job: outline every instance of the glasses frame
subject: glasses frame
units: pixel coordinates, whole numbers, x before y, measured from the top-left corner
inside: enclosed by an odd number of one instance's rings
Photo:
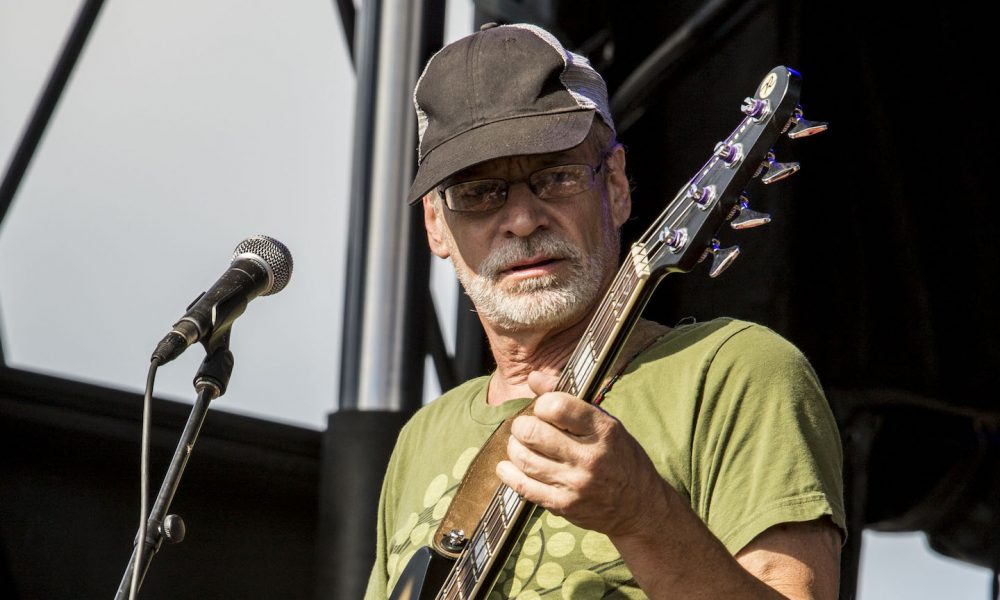
[[[509,191],[512,186],[519,183],[525,183],[536,197],[546,201],[561,200],[592,190],[597,181],[597,175],[603,168],[610,152],[602,152],[599,162],[595,165],[574,162],[547,166],[529,173],[527,177],[511,181],[497,177],[484,178],[458,182],[445,186],[437,186],[436,191],[443,204],[452,212],[467,214],[474,214],[490,212],[499,209],[505,205],[509,197]],[[540,196],[531,183],[531,179],[537,174],[546,170],[570,166],[578,166],[590,168],[590,181],[584,189],[567,196],[544,197]],[[452,208],[447,197],[447,191],[453,187],[473,183],[488,182],[493,181],[503,182],[503,200],[499,204],[482,209],[465,210]]]

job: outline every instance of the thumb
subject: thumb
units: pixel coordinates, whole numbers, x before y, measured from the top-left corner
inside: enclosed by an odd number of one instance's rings
[[[527,382],[530,388],[537,396],[554,390],[559,379],[558,375],[553,375],[538,371],[533,371],[528,376]]]

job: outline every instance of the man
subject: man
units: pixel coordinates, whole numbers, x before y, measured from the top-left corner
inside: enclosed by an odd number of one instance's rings
[[[836,598],[843,517],[838,434],[812,369],[798,351],[766,328],[728,319],[670,329],[646,322],[635,333],[645,340],[626,370],[608,384],[599,408],[551,389],[616,271],[619,229],[631,213],[623,147],[615,141],[604,82],[582,57],[569,53],[546,31],[530,25],[489,27],[444,48],[430,60],[414,91],[420,131],[419,168],[408,199],[422,202],[429,243],[434,255],[450,258],[484,325],[497,366],[494,374],[462,384],[423,409],[403,428],[387,472],[380,503],[377,557],[366,597],[387,597],[414,551],[430,542],[470,461],[498,424],[537,396],[532,415],[517,417],[496,473],[504,483],[546,510],[533,517],[491,595],[497,598]]]

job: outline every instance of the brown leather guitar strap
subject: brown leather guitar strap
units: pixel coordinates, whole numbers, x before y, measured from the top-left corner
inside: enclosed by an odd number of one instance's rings
[[[440,553],[455,558],[459,555],[441,546],[442,537],[453,530],[460,530],[469,538],[483,516],[501,482],[495,473],[495,467],[506,455],[506,448],[513,420],[520,415],[531,414],[533,403],[530,403],[521,410],[503,421],[483,446],[470,464],[435,534],[434,548]],[[602,384],[600,393],[594,404],[599,403],[620,375],[634,359],[670,329],[653,321],[639,320],[609,375]]]

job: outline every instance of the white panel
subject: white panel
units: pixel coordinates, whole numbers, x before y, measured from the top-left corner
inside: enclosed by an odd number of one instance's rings
[[[255,300],[233,328],[236,367],[229,393],[214,406],[320,429],[335,402],[340,343],[354,84],[334,2],[250,3],[233,0],[156,2],[146,0],[107,3],[0,235],[0,295],[6,353],[12,365],[139,391],[151,349],[198,292],[209,286],[227,268],[233,247],[249,234],[266,233],[288,244],[296,260],[291,285],[277,296]],[[51,34],[36,36],[29,30],[8,41],[14,17],[29,23],[43,22],[50,2],[0,5],[5,43],[15,44],[18,57],[51,54]],[[200,359],[200,349],[194,349],[160,372],[157,393],[179,399],[191,399],[190,381]],[[0,140],[12,139],[11,122],[5,107]],[[21,68],[17,60],[3,63],[4,69]],[[14,78],[30,88],[31,76]]]

